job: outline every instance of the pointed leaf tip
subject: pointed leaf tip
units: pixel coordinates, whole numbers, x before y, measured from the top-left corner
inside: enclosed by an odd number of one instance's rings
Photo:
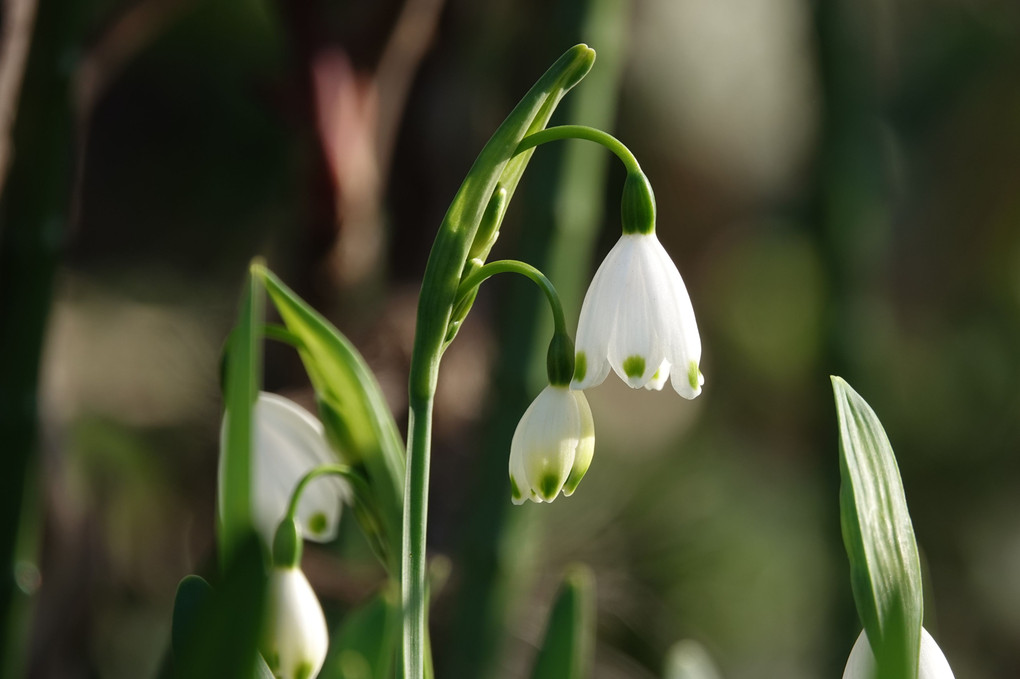
[[[831,376],[840,431],[840,504],[842,532],[850,564],[852,589],[858,612],[878,661],[879,678],[917,676],[923,606],[918,552],[901,479],[893,450],[877,415],[862,397],[840,377]]]

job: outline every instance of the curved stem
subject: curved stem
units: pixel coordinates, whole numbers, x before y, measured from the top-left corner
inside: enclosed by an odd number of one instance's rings
[[[547,142],[568,139],[581,139],[591,141],[600,144],[614,153],[623,163],[629,173],[640,172],[640,165],[634,156],[624,144],[611,135],[598,129],[580,125],[564,125],[545,129],[527,136],[521,141],[516,150],[516,155]]]
[[[306,473],[299,482],[292,493],[285,518],[293,520],[295,518],[300,498],[306,486],[315,479],[327,475],[336,475],[341,476],[348,480],[357,491],[364,493],[368,489],[364,478],[349,466],[336,464],[318,466]]]
[[[551,282],[540,270],[529,264],[516,260],[499,260],[487,264],[477,269],[462,280],[457,292],[457,299],[458,303],[488,278],[499,273],[515,273],[525,276],[539,286],[548,299],[554,319],[555,333],[566,335],[566,324],[561,301],[555,288]]]

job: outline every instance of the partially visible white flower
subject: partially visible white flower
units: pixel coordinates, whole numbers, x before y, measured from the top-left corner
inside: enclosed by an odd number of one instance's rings
[[[314,679],[322,668],[328,649],[328,632],[323,612],[318,600],[303,572],[297,567],[277,567],[270,572],[268,588],[268,622],[264,635],[261,651],[268,664],[278,679]]]
[[[541,392],[524,413],[515,431],[511,444],[509,470],[513,503],[520,505],[529,499],[535,502],[551,502],[562,491],[565,496],[571,495],[590,465],[594,449],[594,423],[591,411],[583,392],[570,390],[565,386],[549,385]]]
[[[286,512],[292,493],[302,477],[316,467],[337,462],[337,457],[327,441],[322,423],[309,412],[291,400],[275,394],[261,392],[253,408],[252,483],[251,495],[253,523],[266,544],[271,546],[277,529]],[[348,485],[335,475],[314,480],[303,491],[296,514],[303,538],[326,543],[336,537],[343,501],[348,495]]]
[[[943,653],[929,633],[922,627],[921,634],[918,679],[955,679],[952,671]],[[875,671],[875,658],[867,638],[866,633],[862,631],[851,651],[843,675],[843,679],[873,679]]]
[[[683,397],[692,399],[700,393],[704,378],[700,371],[701,343],[690,298],[677,268],[654,234],[631,233],[622,235],[598,269],[586,294],[581,310],[576,341],[575,372],[572,389],[585,389],[601,384],[611,368],[633,388],[661,389],[670,376],[673,387]]]

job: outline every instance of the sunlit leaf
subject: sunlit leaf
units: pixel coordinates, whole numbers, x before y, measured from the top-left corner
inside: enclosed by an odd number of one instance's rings
[[[879,419],[867,403],[841,378],[833,376],[832,380],[840,431],[840,463],[841,479],[840,500],[842,532],[850,563],[852,589],[858,612],[876,657],[878,679],[900,679],[917,676],[923,607],[919,556],[895,455]]]
[[[272,273],[263,267],[257,267],[257,271],[287,328],[300,342],[298,350],[320,402],[320,415],[328,435],[352,464],[363,465],[383,521],[391,555],[398,554],[402,517],[402,501],[404,470],[404,447],[398,429],[375,377],[358,351],[332,324],[310,307]]]
[[[580,679],[588,676],[592,658],[594,633],[594,579],[590,570],[582,566],[573,566],[565,576],[550,614],[544,642],[536,659],[531,679]]]

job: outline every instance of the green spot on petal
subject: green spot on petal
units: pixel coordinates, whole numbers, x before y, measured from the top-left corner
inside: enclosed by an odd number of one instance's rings
[[[575,354],[574,379],[578,381],[582,381],[586,374],[586,354],[582,351]]]
[[[697,364],[695,361],[691,361],[689,366],[688,377],[690,385],[696,392],[701,384],[700,377],[700,372]]]
[[[512,494],[512,498],[516,500],[522,499],[522,494],[520,490],[513,477],[510,477],[510,482]]]
[[[315,535],[319,535],[325,532],[328,524],[328,519],[324,513],[319,512],[319,513],[314,514],[308,519],[307,526],[310,532]]]
[[[546,501],[550,501],[554,499],[560,488],[560,484],[557,475],[549,473],[543,476],[539,483],[539,489],[543,497]]]
[[[632,355],[624,360],[623,365],[624,371],[628,377],[635,378],[641,377],[645,371],[645,359],[638,355]]]
[[[299,664],[295,671],[294,675],[295,679],[311,679],[312,675],[312,667],[310,663],[305,662],[300,664]]]

